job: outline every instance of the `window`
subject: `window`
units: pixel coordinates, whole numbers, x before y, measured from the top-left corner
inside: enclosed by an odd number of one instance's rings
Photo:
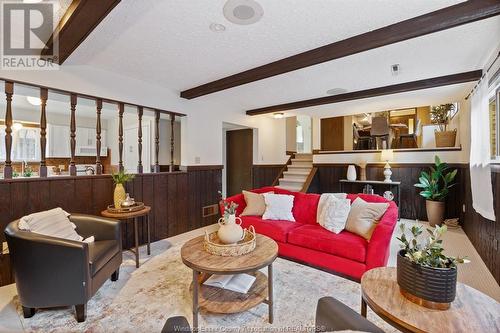
[[[24,128],[17,129],[13,128],[12,133],[12,146],[11,159],[14,161],[38,161],[40,158],[40,129],[35,127],[22,127]],[[6,156],[5,147],[5,143],[0,146],[0,160],[5,160]],[[0,128],[0,138],[5,138],[5,127],[3,124]]]

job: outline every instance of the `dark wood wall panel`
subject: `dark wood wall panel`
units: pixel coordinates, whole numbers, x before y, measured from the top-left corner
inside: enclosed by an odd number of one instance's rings
[[[219,203],[218,191],[222,190],[222,167],[197,167],[196,170],[190,170],[183,172],[144,174],[138,174],[133,181],[126,184],[126,191],[137,200],[153,207],[150,216],[152,242],[218,222],[219,215],[202,217],[202,207]],[[2,231],[9,222],[31,213],[53,208],[60,207],[69,212],[98,215],[112,202],[114,186],[110,175],[73,177],[22,179],[0,181],[0,224]],[[133,224],[123,224],[124,248],[131,247],[133,243]],[[139,229],[139,239],[142,244],[147,243],[146,225],[141,223]],[[3,231],[0,235],[0,240],[5,241]],[[3,266],[0,275],[5,270]]]
[[[283,167],[280,163],[275,165],[253,165],[252,172],[252,184],[253,188],[258,188],[267,186],[271,186],[276,178],[280,173]]]
[[[433,164],[395,164],[391,165],[392,173],[391,179],[395,181],[401,181],[401,203],[400,211],[403,218],[426,220],[425,199],[419,195],[419,189],[413,186],[418,180],[421,171],[426,170]],[[327,192],[340,192],[340,186],[339,180],[346,178],[348,164],[317,164],[318,170],[314,182],[314,187],[310,192],[326,193]],[[446,216],[450,218],[455,217],[459,217],[463,220],[462,206],[464,199],[461,193],[461,189],[464,188],[465,182],[463,178],[463,170],[468,166],[459,164],[450,166],[458,169],[457,180],[457,186],[450,191],[450,196],[448,200]],[[367,179],[378,180],[384,180],[382,164],[367,165],[366,173]],[[362,185],[357,185],[348,187],[348,192],[362,192]],[[359,178],[359,167],[356,167]]]
[[[464,170],[465,188],[464,193],[466,209],[465,216],[463,223],[463,228],[468,237],[495,278],[500,285],[500,249],[499,245],[500,233],[500,225],[499,221],[500,207],[500,169],[494,167],[492,174],[492,180],[496,218],[496,221],[491,221],[484,218],[473,210],[472,203],[472,198],[470,182],[470,173],[468,169]]]

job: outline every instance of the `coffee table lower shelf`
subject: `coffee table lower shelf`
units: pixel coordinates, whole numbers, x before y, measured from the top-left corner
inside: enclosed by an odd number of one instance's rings
[[[222,314],[229,314],[243,312],[248,310],[262,303],[267,303],[268,291],[268,277],[263,273],[259,271],[250,274],[256,276],[256,280],[248,292],[245,294],[210,286],[199,284],[198,297],[198,306],[201,311]],[[203,274],[200,282],[204,282],[209,276],[208,274]],[[192,292],[192,283],[190,289]]]

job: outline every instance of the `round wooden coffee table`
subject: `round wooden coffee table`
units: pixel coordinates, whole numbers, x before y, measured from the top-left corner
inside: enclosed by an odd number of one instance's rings
[[[401,294],[396,279],[396,267],[384,267],[370,270],[363,275],[361,281],[362,299],[361,314],[366,317],[367,305],[380,317],[393,326],[403,332],[437,332],[441,333],[452,332],[500,332],[500,304],[488,296],[462,283],[458,283],[456,297],[448,310],[436,310],[423,307],[408,300]]]
[[[203,249],[204,236],[200,236],[185,243],[181,250],[181,256],[184,264],[193,270],[193,280],[192,284],[193,298],[193,329],[198,330],[198,314],[200,309],[208,312],[223,313],[231,313],[242,312],[254,307],[261,303],[266,303],[269,308],[269,322],[273,323],[273,276],[272,265],[278,254],[278,244],[269,237],[257,234],[255,250],[245,255],[234,257],[225,257],[210,254]],[[256,275],[256,280],[246,295],[239,293],[201,284],[212,274],[227,275],[246,273]],[[268,266],[268,276],[257,270]]]

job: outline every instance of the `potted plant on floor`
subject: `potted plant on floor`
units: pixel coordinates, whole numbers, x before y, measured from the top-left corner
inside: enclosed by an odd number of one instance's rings
[[[449,171],[449,167],[446,163],[442,162],[438,156],[435,156],[435,167],[430,167],[430,172],[422,171],[419,178],[419,183],[415,184],[414,186],[423,190],[419,194],[426,199],[426,211],[428,220],[431,226],[439,225],[444,221],[445,205],[445,200],[449,193],[449,189],[455,185],[454,180],[458,170]]]
[[[432,123],[438,126],[438,129],[435,130],[435,139],[436,147],[454,147],[456,138],[456,129],[451,131],[447,130],[451,114],[455,111],[456,105],[449,103],[447,104],[442,104],[437,106],[433,106],[430,111],[430,117]]]
[[[412,239],[407,239],[405,233],[406,228],[404,224],[401,224],[401,229],[402,235],[397,239],[402,243],[397,258],[397,282],[400,288],[400,292],[408,299],[413,302],[426,307],[441,310],[448,309],[456,294],[457,270],[457,264],[469,262],[464,258],[447,256],[443,254],[442,236],[447,230],[446,225],[438,226],[433,230],[427,229],[429,236],[426,242],[422,243],[418,241],[419,236],[423,233],[422,226],[413,226],[410,230],[412,235]]]
[[[125,183],[133,179],[135,175],[125,173],[124,171],[120,171],[117,173],[112,173],[112,175],[113,181],[115,185],[114,194],[114,205],[117,209],[121,207],[121,203],[126,199],[126,194],[124,186]]]

